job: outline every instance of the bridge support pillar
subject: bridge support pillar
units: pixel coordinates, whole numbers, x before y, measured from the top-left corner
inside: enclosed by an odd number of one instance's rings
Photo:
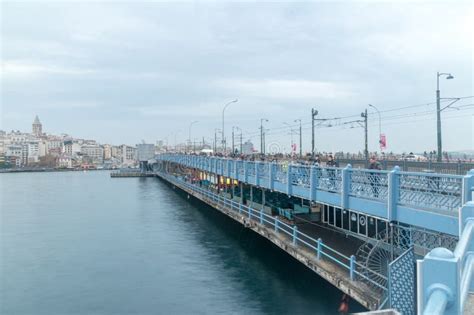
[[[312,201],[316,201],[317,195],[317,191],[318,181],[317,172],[318,170],[316,166],[311,166],[310,173],[310,200]]]
[[[255,171],[254,169],[255,178],[254,182],[257,187],[261,186],[260,185],[260,183],[259,164],[262,162],[257,161],[254,163]]]
[[[417,260],[417,306],[419,314],[441,314],[450,315],[461,314],[460,303],[460,296],[458,288],[460,287],[459,260],[451,251],[445,248],[436,248],[427,254],[423,260]]]
[[[473,200],[473,196],[472,196],[474,188],[474,169],[472,169],[463,177],[462,188],[463,186],[462,197],[462,204],[464,204],[468,202]]]
[[[348,203],[351,181],[350,174],[352,166],[349,163],[342,171],[342,175],[341,196],[341,208],[343,209],[347,209],[348,207]]]
[[[400,168],[396,165],[388,175],[388,193],[387,218],[389,222],[396,220],[397,216],[397,207],[399,195],[399,184],[400,180],[399,176]]]
[[[292,166],[293,165],[289,164],[287,170],[287,187],[286,187],[288,197],[289,196],[291,196],[292,192],[292,175],[291,177],[292,170]]]
[[[268,186],[270,190],[273,190],[274,188],[274,176],[275,164],[273,163],[268,163],[269,170],[268,171],[268,182],[269,180]]]

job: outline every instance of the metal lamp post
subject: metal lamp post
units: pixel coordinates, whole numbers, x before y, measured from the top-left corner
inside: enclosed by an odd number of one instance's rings
[[[381,129],[381,116],[380,112],[377,107],[371,104],[367,104],[370,105],[368,106],[374,108],[376,111],[378,115],[379,121],[379,145],[381,153],[382,153],[382,143],[381,134],[382,136]]]
[[[191,129],[193,124],[198,123],[198,121],[192,121],[189,126],[189,133],[188,135],[189,147],[191,147]]]
[[[437,161],[440,162],[442,161],[442,143],[441,122],[441,107],[440,102],[441,98],[440,97],[439,80],[440,76],[446,76],[446,79],[452,79],[455,77],[450,73],[443,73],[437,72],[437,86],[436,95],[437,117]]]
[[[260,151],[264,156],[265,152],[264,135],[263,122],[263,121],[268,122],[268,119],[262,118],[260,119],[261,123],[261,127],[260,125],[261,133],[261,149]]]
[[[302,123],[301,119],[297,119],[293,121],[295,122],[299,122],[299,155],[301,159],[302,157]]]
[[[311,156],[313,160],[315,156],[315,118],[318,114],[318,112],[316,109],[312,108],[311,110],[312,128],[312,145]]]
[[[234,99],[236,100],[233,100],[224,105],[222,112],[222,131],[221,129],[222,135],[222,153],[225,153],[225,128],[224,130],[225,126],[224,116],[225,110],[230,104],[235,103],[239,100],[238,99]]]

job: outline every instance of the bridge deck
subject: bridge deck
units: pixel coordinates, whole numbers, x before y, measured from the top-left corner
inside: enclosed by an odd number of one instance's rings
[[[456,236],[459,236],[458,211],[467,197],[468,178],[456,175],[402,172],[396,169],[390,172],[373,170],[345,168],[325,168],[317,166],[282,164],[188,155],[171,154],[159,156],[159,160],[171,162],[208,173],[234,179],[250,185],[272,190],[313,201],[360,212],[391,221],[395,221]],[[474,173],[468,177],[474,179]]]
[[[381,303],[383,298],[383,293],[355,279],[351,280],[348,269],[323,256],[319,260],[314,249],[304,244],[302,239],[296,246],[290,233],[285,233],[284,229],[285,225],[281,222],[281,232],[275,232],[275,228],[269,222],[265,221],[259,224],[258,220],[248,218],[247,214],[241,213],[225,202],[223,197],[203,190],[196,186],[183,181],[173,176],[158,173],[159,177],[218,210],[244,225],[267,239],[289,254],[332,284],[370,310],[376,310]],[[310,224],[305,223],[297,225],[299,230],[312,237],[324,239],[324,244],[338,251],[347,256],[354,254],[355,249],[360,245],[359,240],[352,238],[346,238],[343,234]],[[254,213],[258,213],[257,209]]]

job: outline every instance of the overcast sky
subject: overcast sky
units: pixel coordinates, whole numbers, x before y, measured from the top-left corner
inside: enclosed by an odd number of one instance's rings
[[[455,80],[441,80],[441,97],[465,97],[473,95],[473,71],[474,13],[471,1],[401,2],[371,1],[346,3],[318,2],[305,3],[199,2],[166,3],[150,2],[28,2],[16,3],[2,1],[1,6],[1,129],[29,131],[35,115],[39,114],[45,133],[63,133],[113,144],[166,140],[171,144],[187,140],[189,124],[194,120],[192,139],[211,141],[216,128],[221,128],[222,106],[235,98],[239,101],[227,107],[225,128],[228,144],[232,125],[244,130],[244,140],[251,139],[258,148],[260,118],[267,118],[267,143],[272,149],[289,150],[291,135],[284,122],[293,125],[295,119],[303,119],[303,150],[310,150],[311,133],[310,120],[312,106],[319,111],[318,118],[343,118],[325,122],[316,131],[316,147],[328,151],[363,151],[363,130],[347,121],[360,119],[361,110],[369,108],[369,150],[377,150],[378,116],[367,104],[374,104],[382,113],[382,132],[386,134],[389,150],[422,152],[436,148],[435,96],[437,71],[452,72]],[[474,98],[466,98],[454,104],[460,109],[443,110],[443,141],[445,150],[473,150]]]

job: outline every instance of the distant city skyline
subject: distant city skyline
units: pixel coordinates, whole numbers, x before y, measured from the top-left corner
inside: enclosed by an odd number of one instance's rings
[[[464,2],[368,3],[364,2],[342,3],[317,2],[311,3],[115,3],[15,3],[2,1],[2,65],[0,130],[30,130],[32,117],[38,115],[48,128],[44,131],[54,134],[66,133],[104,143],[139,143],[142,139],[150,143],[167,139],[170,144],[187,141],[189,124],[194,120],[192,138],[212,142],[216,128],[221,128],[222,107],[237,97],[238,103],[230,105],[225,114],[227,142],[229,146],[232,126],[239,126],[244,132],[244,141],[250,139],[258,149],[260,118],[268,118],[266,144],[289,152],[291,145],[291,126],[297,118],[303,121],[303,151],[309,152],[311,148],[310,112],[313,107],[319,111],[318,118],[352,117],[329,120],[325,127],[316,129],[316,148],[321,151],[344,151],[357,152],[363,150],[363,130],[352,124],[343,124],[357,118],[367,108],[369,112],[369,151],[378,151],[378,115],[368,104],[375,104],[382,115],[382,131],[387,137],[387,152],[420,152],[436,150],[435,92],[437,71],[453,73],[454,80],[441,80],[441,97],[468,97],[473,95],[472,49],[474,21],[472,2]],[[443,148],[447,151],[473,150],[474,98],[465,98],[454,104],[459,108],[442,112]]]

